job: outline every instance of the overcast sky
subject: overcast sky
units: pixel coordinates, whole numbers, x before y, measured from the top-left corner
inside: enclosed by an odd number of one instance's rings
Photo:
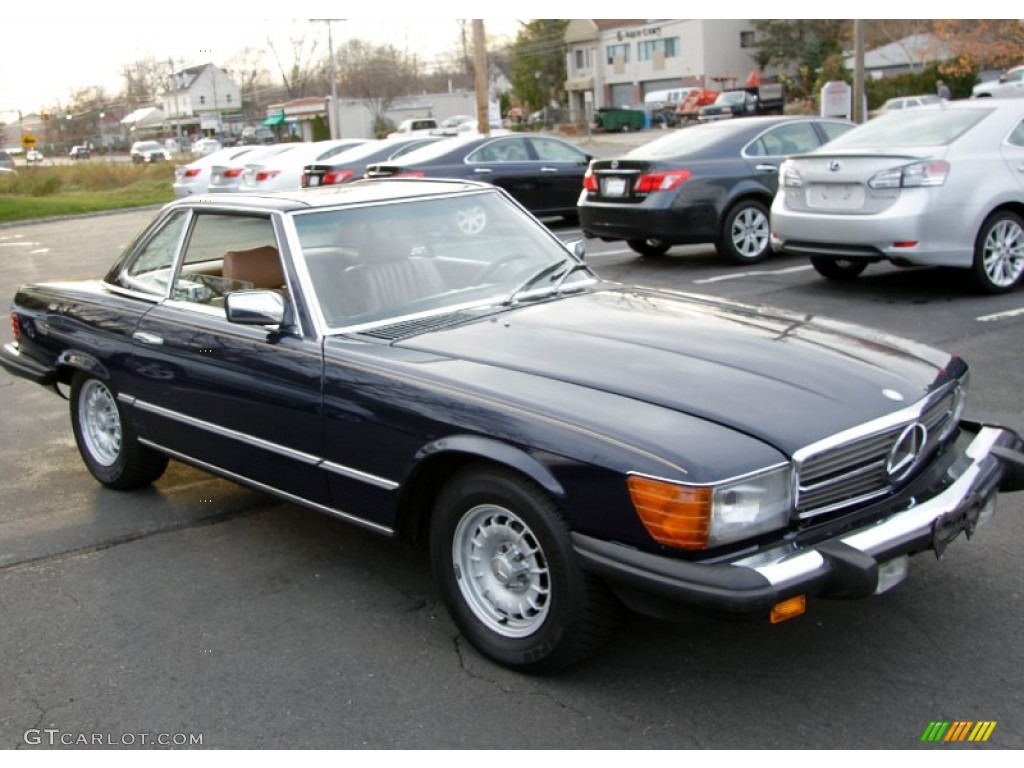
[[[102,86],[110,96],[123,89],[122,66],[150,58],[164,61],[171,57],[177,67],[211,62],[223,67],[245,47],[267,49],[266,40],[272,40],[279,55],[286,59],[292,49],[290,38],[318,37],[323,56],[327,50],[327,24],[307,21],[311,18],[331,18],[331,11],[347,10],[349,3],[297,0],[292,4],[220,3],[238,9],[229,13],[205,10],[206,2],[136,2],[131,4],[103,0],[67,6],[70,13],[54,13],[55,21],[40,17],[10,17],[6,10],[0,23],[0,121],[16,121],[18,109],[26,114],[68,102],[71,93],[78,88]],[[409,50],[428,62],[454,50],[460,33],[457,16],[439,18],[443,6],[430,18],[364,18],[333,21],[333,41],[336,47],[354,37]],[[514,39],[518,24],[514,19],[485,20],[485,33]],[[288,7],[298,18],[261,16],[260,9]],[[281,78],[272,54],[267,57],[267,68],[276,82]]]

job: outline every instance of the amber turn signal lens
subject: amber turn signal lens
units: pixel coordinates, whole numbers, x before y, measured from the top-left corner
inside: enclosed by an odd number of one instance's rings
[[[770,622],[774,624],[793,618],[794,618],[806,612],[806,595],[799,595],[798,596],[788,599],[773,606],[770,615]]]
[[[706,549],[710,527],[712,492],[709,488],[688,487],[632,475],[628,480],[628,487],[633,504],[641,521],[652,538],[662,544],[673,547],[693,550]]]

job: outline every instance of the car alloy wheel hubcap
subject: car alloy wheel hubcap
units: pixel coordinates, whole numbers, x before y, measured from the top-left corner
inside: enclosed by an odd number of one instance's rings
[[[453,562],[458,585],[465,602],[476,617],[492,631],[509,638],[525,637],[538,630],[548,615],[551,600],[549,567],[538,540],[523,520],[506,508],[493,504],[481,504],[470,509],[456,527],[452,547]]]
[[[120,418],[115,401],[109,389],[99,381],[91,380],[83,385],[79,401],[79,417],[82,435],[90,454],[95,461],[104,466],[111,466],[116,462],[121,452],[122,434]]]
[[[997,224],[988,234],[984,248],[984,270],[993,284],[1000,287],[1009,287],[1016,283],[1024,270],[1024,231],[1015,221],[1005,220]]]
[[[760,255],[767,246],[769,238],[769,225],[767,217],[759,210],[754,208],[742,210],[735,218],[732,227],[732,240],[737,251],[745,257],[755,257]]]

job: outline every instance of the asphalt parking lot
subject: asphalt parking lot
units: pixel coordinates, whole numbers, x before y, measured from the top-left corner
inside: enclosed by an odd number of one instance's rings
[[[216,748],[425,749],[1021,749],[1024,745],[1024,706],[1019,689],[1024,583],[1018,557],[1024,546],[1024,494],[1003,497],[997,517],[970,542],[959,541],[938,561],[929,554],[913,559],[908,582],[874,600],[815,603],[807,615],[782,625],[736,624],[693,617],[678,625],[631,616],[597,657],[571,672],[547,678],[524,677],[484,660],[462,640],[439,603],[423,550],[396,545],[348,525],[177,464],[150,490],[125,494],[98,487],[80,464],[63,402],[43,389],[0,373],[4,405],[0,471],[0,748],[193,746]],[[676,248],[665,259],[641,259],[618,243],[589,242],[588,261],[606,278],[716,295],[869,325],[956,351],[974,367],[969,416],[1023,430],[1024,363],[1019,352],[1024,324],[1024,290],[993,298],[972,295],[955,273],[877,267],[851,287],[823,282],[801,258],[778,258],[747,269],[724,266],[707,246]],[[7,302],[22,281],[99,276],[152,214],[132,212],[0,229],[0,296]],[[990,740],[982,744],[922,743],[923,731],[937,720],[996,721]],[[637,144],[642,134],[601,136],[601,146]],[[560,238],[579,237],[578,229],[558,228]]]

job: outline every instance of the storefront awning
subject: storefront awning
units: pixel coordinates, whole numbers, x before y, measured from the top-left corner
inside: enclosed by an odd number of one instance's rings
[[[285,118],[283,113],[278,113],[268,117],[263,121],[263,125],[268,126],[272,126],[279,125],[284,122]]]

